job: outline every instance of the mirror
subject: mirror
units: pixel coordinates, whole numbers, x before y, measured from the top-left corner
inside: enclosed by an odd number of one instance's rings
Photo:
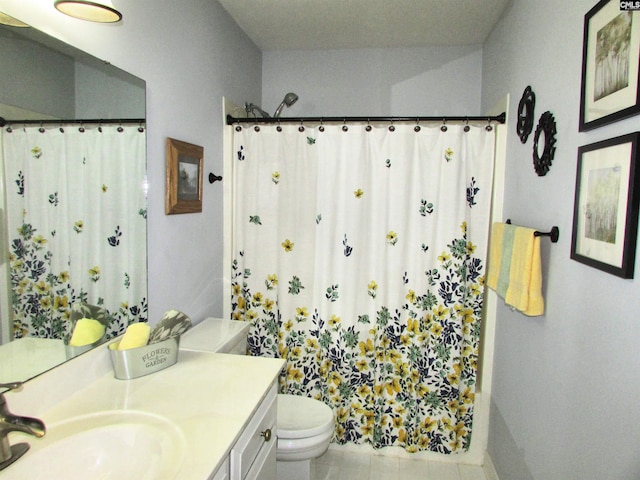
[[[0,142],[0,171],[2,178],[0,185],[0,246],[2,253],[0,266],[0,382],[25,381],[73,357],[62,338],[68,340],[73,326],[70,322],[72,306],[80,301],[109,310],[110,323],[106,338],[121,333],[129,322],[147,318],[146,256],[145,125],[145,81],[30,27],[24,28],[0,25],[0,66],[4,77],[0,85],[0,116],[7,120],[35,120],[35,124],[11,122],[4,126]],[[137,153],[127,158],[135,158],[136,165],[128,164],[126,171],[117,172],[109,157],[108,180],[102,180],[101,201],[120,184],[131,183],[132,172],[136,170],[141,177],[133,188],[145,204],[140,207],[129,199],[119,202],[119,208],[124,211],[134,210],[138,219],[136,249],[129,257],[143,258],[140,264],[128,267],[124,273],[126,289],[138,291],[135,302],[119,302],[116,308],[108,308],[110,293],[99,291],[99,285],[107,275],[108,259],[101,271],[93,271],[93,285],[72,288],[65,284],[64,293],[51,294],[52,302],[24,298],[27,282],[34,281],[35,289],[49,287],[42,278],[24,278],[18,289],[15,276],[16,227],[11,228],[12,209],[11,196],[16,188],[16,180],[9,167],[13,161],[8,135],[29,130],[46,130],[37,121],[60,122],[47,124],[47,129],[55,129],[69,144],[87,136],[78,134],[85,126],[71,123],[73,119],[97,120],[85,127],[106,132],[109,127],[122,129],[121,120],[141,119],[137,125],[125,125],[136,128],[140,137],[135,139]],[[20,225],[20,241],[35,241],[35,250],[46,243],[46,249],[53,249],[54,244],[75,241],[93,226],[106,222],[105,215],[85,213],[87,217],[75,222],[75,233],[59,226],[38,227],[37,235],[26,236],[24,225]],[[55,310],[63,321],[43,320],[39,312],[37,321],[16,321],[18,308],[42,309],[43,305],[50,311]],[[111,254],[117,246],[120,252],[131,232],[123,225],[111,225],[108,245],[100,248]],[[59,285],[61,277],[73,276],[72,260],[62,259],[53,274]],[[71,191],[81,190],[90,180],[80,180],[65,189]],[[24,188],[24,196],[32,202],[31,193],[35,188]],[[58,201],[57,191],[49,195],[49,205]],[[49,170],[49,177],[60,177],[58,170]],[[33,202],[22,210],[37,210]],[[47,255],[41,263],[54,263]],[[86,275],[87,267],[76,268]],[[34,277],[33,269],[26,275]],[[43,172],[45,167],[34,169]]]

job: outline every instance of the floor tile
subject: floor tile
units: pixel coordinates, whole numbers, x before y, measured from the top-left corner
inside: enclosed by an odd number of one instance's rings
[[[486,478],[482,467],[480,466],[459,464],[458,469],[460,473],[461,480],[486,480]]]
[[[429,462],[429,475],[427,478],[430,480],[461,480],[456,463],[433,462]]]
[[[430,461],[409,458],[400,458],[391,456],[344,450],[329,449],[325,454],[311,462],[311,480],[486,480],[483,470],[480,466]]]
[[[404,480],[427,480],[429,476],[429,467],[427,462],[422,460],[413,460],[401,459],[399,463],[399,471],[402,476],[398,477]]]

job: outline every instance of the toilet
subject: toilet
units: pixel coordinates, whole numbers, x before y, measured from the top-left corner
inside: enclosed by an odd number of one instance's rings
[[[331,408],[320,401],[302,396],[286,394],[279,394],[277,402],[277,476],[278,480],[309,480],[311,459],[321,456],[328,449],[334,430],[334,417]]]
[[[278,480],[309,480],[311,460],[322,455],[328,448],[334,432],[334,418],[333,411],[321,401],[302,396],[286,394],[278,394],[277,403],[277,441],[276,452]],[[184,350],[244,354],[250,325],[244,322],[211,318],[207,318],[187,331],[181,336],[180,349]]]

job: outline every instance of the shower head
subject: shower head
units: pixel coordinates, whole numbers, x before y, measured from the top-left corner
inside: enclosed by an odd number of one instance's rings
[[[285,96],[283,100],[280,104],[276,110],[274,114],[274,118],[278,118],[280,115],[284,107],[289,107],[295,103],[298,99],[299,98],[297,94],[290,92],[285,95]]]

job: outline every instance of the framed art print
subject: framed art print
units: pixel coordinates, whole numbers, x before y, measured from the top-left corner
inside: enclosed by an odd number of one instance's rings
[[[584,26],[581,98],[579,130],[586,131],[637,114],[640,110],[639,82],[640,44],[640,12],[621,9],[621,2],[617,0],[602,0],[585,15]]]
[[[638,221],[639,201],[639,191],[637,166],[638,160],[638,143],[640,131],[580,147],[578,153],[571,251],[571,258],[579,262],[623,278],[633,278]]]
[[[202,211],[203,147],[170,138],[167,138],[166,151],[166,181],[165,214],[193,213]]]

